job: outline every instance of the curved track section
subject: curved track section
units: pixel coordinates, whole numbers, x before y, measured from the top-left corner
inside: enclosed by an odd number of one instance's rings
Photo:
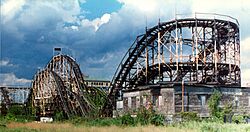
[[[134,89],[141,85],[155,84],[164,82],[165,83],[179,83],[183,82],[193,84],[229,85],[240,86],[241,81],[239,63],[240,65],[240,44],[238,23],[217,19],[185,18],[187,19],[178,19],[167,22],[160,23],[156,26],[150,29],[146,30],[146,33],[137,37],[137,38],[127,52],[118,67],[113,78],[111,87],[109,97],[114,103],[115,97],[119,90]]]
[[[95,109],[94,104],[89,97],[89,92],[88,88],[84,85],[84,81],[79,67],[77,63],[70,57],[66,55],[57,55],[52,58],[45,68],[45,69],[35,75],[34,80],[32,86],[32,99],[33,107],[36,109],[37,115],[44,116],[50,116],[54,115],[58,111],[63,111],[65,115],[69,117],[74,115],[87,116],[91,110]]]

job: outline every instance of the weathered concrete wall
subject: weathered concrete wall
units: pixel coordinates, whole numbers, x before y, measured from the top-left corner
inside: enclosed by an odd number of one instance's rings
[[[124,91],[123,95],[123,99],[122,104],[123,102],[123,108],[117,109],[120,113],[129,112],[136,112],[139,108],[144,107],[147,109],[153,108],[155,111],[161,113],[165,115],[172,115],[175,113],[174,100],[174,88],[163,88],[157,87],[159,88],[142,88],[138,91]]]
[[[117,109],[119,113],[130,112],[135,113],[138,108],[143,107],[148,109],[151,107],[157,112],[166,115],[172,115],[182,111],[182,91],[181,86],[176,86],[172,87],[168,86],[161,85],[157,86],[151,86],[139,87],[137,90],[123,91],[123,100],[117,103]],[[250,88],[232,87],[223,87],[201,86],[184,86],[184,111],[197,112],[199,116],[204,117],[210,116],[209,114],[208,101],[214,90],[219,90],[222,94],[222,98],[221,98],[219,107],[224,107],[227,105],[232,104],[233,106],[234,114],[250,114]]]
[[[221,99],[219,103],[219,107],[224,107],[231,104],[233,105],[233,108],[234,114],[250,114],[250,88],[229,87],[219,87],[215,88],[211,87],[198,86],[194,87],[190,86],[185,86],[184,91],[184,111],[189,111],[196,112],[202,117],[208,117],[209,115],[208,101],[214,90],[216,90],[220,91],[222,95]],[[175,86],[175,112],[181,112],[182,106],[182,101],[181,86]]]

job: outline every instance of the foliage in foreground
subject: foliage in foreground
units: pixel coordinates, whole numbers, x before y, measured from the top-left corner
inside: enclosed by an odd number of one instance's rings
[[[182,121],[186,121],[184,122],[189,121],[198,121],[199,119],[199,118],[196,112],[180,112],[179,114],[182,119]]]
[[[211,122],[211,120],[205,120],[201,121],[192,121],[184,122],[173,124],[171,125],[174,127],[182,129],[192,129],[197,131],[208,132],[241,132],[250,132],[250,124],[243,124],[227,123],[215,122]]]
[[[9,110],[5,112],[5,114],[0,115],[0,117],[1,123],[6,122],[14,121],[17,122],[25,122],[34,121],[35,119],[35,117],[31,115],[28,111],[26,107],[19,105],[13,105],[8,109]]]
[[[208,106],[211,114],[211,118],[210,119],[214,120],[212,121],[227,122],[232,122],[230,121],[237,122],[243,122],[243,119],[244,121],[243,115],[237,116],[239,115],[234,115],[233,108],[234,110],[232,102],[227,102],[227,103],[223,108],[219,107],[219,101],[221,100],[222,96],[222,94],[217,90],[215,90],[211,96],[208,101]]]
[[[144,126],[139,125],[137,126],[119,126],[115,125],[109,126],[87,126],[83,124],[75,125],[74,125],[70,123],[61,122],[47,123],[38,123],[34,122],[26,123],[19,123],[11,122],[10,125],[6,126],[0,127],[0,131],[9,132],[15,132],[17,131],[22,132],[45,131],[49,132],[62,131],[72,131],[70,132],[79,131],[89,131],[96,132],[101,131],[99,132],[105,131],[114,132],[121,131],[125,132],[130,131],[137,132],[146,131],[144,132],[151,131],[164,131],[185,132],[250,132],[250,124],[236,124],[222,123],[203,121],[187,121],[189,122],[184,122],[163,126],[146,125]]]
[[[137,111],[136,116],[128,113],[120,117],[114,118],[90,118],[76,117],[66,120],[65,120],[62,112],[57,112],[54,118],[55,124],[60,123],[58,124],[64,123],[73,124],[74,127],[104,127],[108,126],[127,127],[131,127],[146,126],[151,125],[158,126],[171,127],[181,129],[191,129],[199,131],[239,131],[241,130],[250,132],[250,125],[247,126],[247,124],[240,124],[238,128],[236,124],[225,124],[220,121],[211,119],[213,118],[202,120],[197,116],[197,113],[191,112],[182,112],[179,116],[183,119],[182,122],[174,122],[169,125],[164,124],[165,118],[163,115],[158,114],[153,110],[142,107]],[[6,127],[8,123],[13,122],[27,122],[34,121],[33,117],[27,114],[23,113],[22,107],[16,106],[11,108],[8,113],[4,116],[0,116],[0,131],[8,131],[10,130]],[[19,129],[11,129],[11,131],[38,131],[36,129],[17,128]],[[233,120],[238,120],[242,123],[244,122],[244,116],[234,116]],[[228,113],[223,111],[219,112]],[[231,127],[233,129],[228,129]]]
[[[221,108],[219,108],[219,102],[222,96],[222,95],[219,91],[215,90],[211,96],[208,101],[208,105],[210,110],[210,112],[213,117],[217,117],[217,118],[221,117]]]
[[[114,118],[86,118],[78,117],[72,118],[69,122],[74,124],[77,125],[96,126],[114,126],[112,125],[121,126],[128,126],[147,125],[153,125],[157,126],[164,125],[164,116],[156,113],[154,111],[150,110],[146,110],[145,108],[142,108],[137,112],[136,116],[134,116],[129,113],[126,114],[120,117]]]

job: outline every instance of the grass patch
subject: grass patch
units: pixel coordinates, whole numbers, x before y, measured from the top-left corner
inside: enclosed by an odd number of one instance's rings
[[[93,132],[115,132],[119,131],[124,132],[128,131],[135,132],[147,132],[151,131],[158,132],[164,131],[185,132],[238,132],[250,132],[250,124],[236,124],[232,123],[232,124],[202,121],[200,122],[196,121],[192,121],[184,122],[176,124],[164,126],[147,125],[143,125],[143,126],[139,124],[135,126],[122,126],[112,125],[111,120],[101,120],[105,124],[101,125],[100,120],[94,120],[96,121],[89,122],[89,124],[84,123],[76,125],[71,123],[62,122],[44,123],[30,122],[26,123],[14,122],[9,122],[6,126],[0,127],[0,131],[15,132],[13,131],[26,132],[42,131],[53,132],[65,132],[69,131],[74,132],[82,131]],[[111,123],[107,125],[106,123]],[[99,123],[94,123],[97,122]]]
[[[95,126],[75,125],[67,123],[37,123],[33,122],[27,123],[19,123],[13,122],[9,124],[8,123],[8,128],[4,129],[0,129],[1,132],[1,130],[9,132],[8,131],[32,132],[36,131],[41,132],[39,131],[54,132],[69,132],[67,131],[74,132],[83,132],[81,131],[88,132],[129,132],[152,132],[150,131],[159,132],[165,131],[184,132],[190,132],[194,130],[183,129],[183,130],[178,128],[162,126],[146,125],[148,126],[125,126],[127,127],[121,126],[112,126],[114,125],[108,126]]]
[[[227,123],[213,122],[209,122],[205,120],[206,121],[192,121],[184,122],[177,124],[172,125],[173,127],[183,129],[188,129],[195,130],[201,132],[237,132],[250,132],[250,124],[243,124]]]

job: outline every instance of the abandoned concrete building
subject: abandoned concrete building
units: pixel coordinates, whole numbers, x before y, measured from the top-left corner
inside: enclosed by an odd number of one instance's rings
[[[223,107],[227,105],[233,105],[234,114],[250,114],[250,87],[241,87],[240,50],[239,24],[237,19],[229,16],[216,14],[202,14],[197,13],[194,17],[183,18],[179,17],[167,22],[159,22],[158,25],[146,30],[145,34],[138,36],[124,57],[119,66],[112,81],[111,94],[110,98],[114,100],[113,114],[120,114],[128,111],[132,112],[141,107],[147,108],[152,106],[154,110],[165,115],[173,115],[182,111],[186,111],[197,112],[200,117],[209,117],[208,101],[213,92],[217,89],[222,95],[221,99],[219,103],[219,107]]]
[[[160,85],[144,86],[140,87],[135,90],[130,90],[124,91],[123,96],[123,100],[117,102],[117,111],[122,112],[132,112],[141,107],[147,108],[151,107],[158,112],[164,115],[174,115],[174,114],[182,111],[182,85],[170,85],[158,84]],[[232,104],[233,106],[234,114],[250,114],[250,88],[244,87],[232,87],[218,86],[200,85],[194,86],[184,85],[183,107],[185,112],[191,111],[192,112],[197,112],[200,117],[209,117],[209,111],[207,102],[209,98],[213,93],[214,90],[218,90],[222,95],[219,107],[224,107],[225,105]]]

